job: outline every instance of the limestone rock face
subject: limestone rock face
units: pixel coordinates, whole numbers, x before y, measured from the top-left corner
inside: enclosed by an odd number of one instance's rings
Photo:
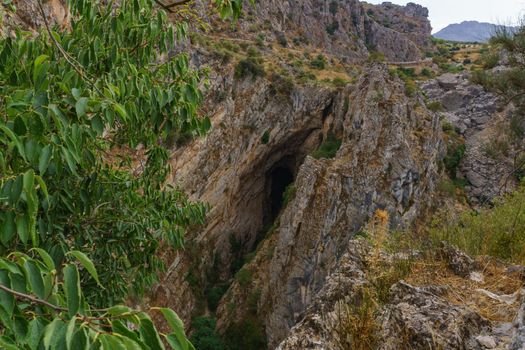
[[[484,90],[483,87],[470,82],[470,77],[468,73],[445,74],[435,79],[422,84],[421,88],[430,101],[440,101],[444,109],[442,116],[465,138],[466,152],[460,166],[461,173],[468,181],[466,189],[469,200],[472,204],[483,204],[512,189],[516,186],[513,176],[507,175],[512,173],[514,167],[512,157],[501,157],[497,159],[489,154],[498,146],[493,144],[495,140],[503,134],[501,128],[508,128],[512,115],[512,107],[506,107],[504,102],[497,96]]]
[[[255,258],[246,268],[252,272],[254,288],[260,288],[260,298],[258,304],[258,314],[264,321],[269,339],[270,348],[277,345],[300,319],[306,309],[323,286],[326,276],[335,268],[349,241],[377,209],[383,209],[389,212],[393,227],[411,224],[430,201],[437,178],[437,161],[442,153],[441,137],[439,120],[425,109],[419,99],[406,98],[402,84],[398,79],[391,78],[385,66],[369,66],[357,85],[334,99],[332,121],[334,132],[342,137],[342,146],[333,160],[318,160],[308,157],[300,167],[295,182],[296,194],[277,219],[275,230],[258,250]],[[225,328],[229,322],[243,316],[247,296],[242,286],[234,283],[219,310],[219,326]],[[233,299],[238,306],[234,314],[226,311],[226,304]],[[348,109],[343,108],[347,99]],[[417,134],[416,130],[427,130]]]
[[[376,6],[364,4],[357,0],[328,1],[306,0],[266,0],[258,2],[254,8],[247,7],[246,19],[240,21],[243,34],[252,32],[252,36],[264,35],[273,37],[284,36],[289,42],[298,41],[321,49],[330,54],[355,60],[365,59],[371,50],[382,52],[389,61],[413,61],[421,58],[421,48],[428,48],[430,44],[431,27],[428,18],[428,10],[417,5],[410,4],[405,7],[395,5],[389,6]],[[392,19],[393,24],[387,23],[386,18]],[[378,18],[374,17],[375,10],[379,14]]]
[[[464,306],[456,306],[440,298],[432,290],[428,291],[421,287],[414,287],[404,282],[400,282],[391,287],[392,302],[385,309],[382,316],[381,335],[382,343],[379,348],[386,350],[400,349],[410,345],[411,348],[420,349],[430,348],[435,349],[480,349],[475,337],[489,327],[489,323],[478,314]]]
[[[8,11],[3,13],[4,9],[0,9],[0,34],[8,35],[10,30],[17,28],[22,28],[25,30],[37,30],[44,27],[45,21],[37,0],[26,0],[22,1],[16,1],[16,12],[12,12]],[[69,25],[69,12],[65,1],[59,0],[51,0],[49,1],[42,1],[42,5],[45,18],[51,28],[56,25],[65,27]],[[2,14],[4,18],[2,20]]]

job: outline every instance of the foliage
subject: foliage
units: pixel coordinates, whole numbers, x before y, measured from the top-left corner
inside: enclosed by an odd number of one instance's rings
[[[490,255],[517,264],[525,264],[525,188],[521,187],[518,191],[502,198],[496,202],[493,208],[484,209],[479,212],[471,211],[465,213],[455,220],[450,220],[450,216],[443,220],[436,220],[431,229],[431,237],[437,241],[446,240],[457,246],[462,250],[472,255]]]
[[[80,275],[78,267],[81,266],[95,282],[99,284],[99,278],[92,262],[83,253],[76,251],[69,252],[62,265],[57,267],[51,256],[38,247],[28,252],[40,258],[33,258],[28,255],[18,252],[11,254],[9,258],[0,258],[0,317],[3,329],[0,338],[0,346],[6,350],[29,349],[157,349],[163,349],[163,340],[175,349],[194,349],[193,345],[186,339],[182,322],[172,310],[161,308],[152,308],[150,312],[156,311],[161,312],[172,331],[168,334],[159,333],[147,313],[133,310],[127,306],[119,305],[104,309],[94,309],[87,301],[81,290]]]
[[[283,194],[283,207],[287,205],[295,196],[296,192],[296,188],[294,183],[291,183],[291,184],[287,186]]]
[[[447,152],[443,160],[444,165],[447,171],[449,176],[452,180],[456,179],[457,174],[457,170],[466,151],[466,146],[464,140],[449,123],[443,123],[443,130],[445,133],[445,139],[447,146]]]
[[[199,317],[192,321],[192,327],[193,331],[190,338],[192,342],[196,349],[201,350],[223,350],[227,349],[223,341],[216,331],[216,322],[215,318],[209,317]]]
[[[265,75],[265,71],[261,61],[259,58],[252,57],[248,57],[248,58],[240,60],[237,65],[235,69],[235,78],[243,78],[250,77],[254,78],[261,77]]]
[[[207,291],[206,295],[209,309],[214,312],[215,312],[218,306],[220,301],[229,288],[229,283],[218,283],[220,284],[214,286]]]
[[[280,74],[275,71],[270,77],[272,82],[271,89],[276,93],[285,96],[289,96],[293,92],[295,85],[293,79],[289,76],[284,74]]]
[[[230,326],[225,333],[225,341],[228,345],[229,350],[243,350],[247,349],[254,350],[261,350],[267,348],[266,340],[262,324],[252,315],[246,315],[242,320]]]
[[[321,70],[325,69],[327,64],[326,58],[324,55],[320,54],[318,56],[310,61],[310,66],[313,68]]]
[[[0,338],[4,348],[36,348],[36,343],[43,342],[44,348],[70,348],[73,341],[91,341],[94,348],[142,347],[164,348],[148,315],[124,307],[98,308],[124,301],[130,291],[139,294],[156,279],[162,265],[158,253],[160,244],[182,247],[184,229],[204,221],[206,205],[190,202],[181,191],[164,183],[169,173],[169,155],[164,145],[172,133],[203,135],[210,127],[210,119],[197,113],[202,97],[200,87],[206,72],[190,69],[187,53],[172,55],[175,40],[184,38],[189,24],[183,20],[171,26],[164,11],[155,9],[150,0],[119,1],[119,3],[78,0],[68,3],[71,19],[70,27],[62,29],[46,27],[37,36],[19,30],[0,40],[0,145],[0,255],[10,257],[0,261],[2,298]],[[182,332],[182,323],[171,310],[160,309],[176,334],[167,336],[166,341],[175,348],[191,349]],[[238,18],[243,0],[211,0],[221,16]],[[44,262],[33,260],[23,253],[35,252],[36,247]],[[70,260],[70,255],[76,256],[84,267],[80,272]],[[126,328],[130,321],[136,331]]]
[[[339,24],[338,22],[334,20],[331,24],[327,24],[325,28],[326,32],[330,35],[334,35],[337,30],[339,29]]]
[[[246,288],[249,287],[252,281],[252,274],[250,270],[246,268],[242,268],[236,273],[235,277],[237,281],[242,288]]]
[[[442,103],[439,101],[432,101],[427,104],[427,108],[431,111],[435,112],[439,112],[444,111],[444,109]]]
[[[263,134],[261,138],[261,142],[264,144],[268,144],[270,140],[270,133],[267,129]]]
[[[334,158],[340,148],[342,143],[342,139],[337,139],[334,135],[330,134],[322,144],[320,145],[318,149],[312,152],[311,156],[316,159],[322,159],[320,158],[330,159]]]

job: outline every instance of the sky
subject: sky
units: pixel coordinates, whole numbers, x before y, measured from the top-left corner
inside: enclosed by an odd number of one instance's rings
[[[393,3],[404,5],[409,2],[413,2],[418,3],[428,8],[430,12],[429,16],[431,21],[434,33],[450,24],[457,23],[467,20],[476,20],[482,22],[488,22],[498,24],[516,24],[519,18],[525,15],[525,0],[413,0],[409,1],[401,0],[387,0]],[[366,2],[377,4],[381,3],[385,0],[366,0]]]

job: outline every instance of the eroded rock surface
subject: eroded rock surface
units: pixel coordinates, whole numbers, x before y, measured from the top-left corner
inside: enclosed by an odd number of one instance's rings
[[[406,98],[402,82],[391,77],[385,66],[370,66],[355,88],[334,100],[333,126],[341,126],[342,145],[334,160],[318,160],[308,157],[299,169],[295,185],[297,190],[294,198],[288,204],[278,219],[277,227],[271,237],[258,251],[256,258],[247,268],[252,271],[255,287],[261,289],[257,312],[264,322],[269,339],[270,348],[276,345],[301,318],[304,312],[323,285],[327,275],[334,269],[353,235],[361,229],[368,218],[379,208],[389,211],[393,227],[404,226],[412,222],[431,200],[431,195],[437,180],[437,160],[442,154],[439,120],[425,109],[419,99]],[[240,286],[234,283],[230,292],[219,310],[219,324],[222,328],[229,322],[242,317],[247,295]],[[233,315],[225,310],[229,297],[239,305]],[[346,97],[350,107],[345,111],[342,106]],[[426,135],[416,134],[413,130],[427,130]],[[267,253],[269,249],[274,253],[268,262]]]
[[[430,101],[439,101],[445,110],[439,113],[465,138],[466,152],[461,162],[460,169],[461,173],[467,180],[466,190],[469,200],[473,204],[487,204],[494,198],[514,188],[516,183],[512,175],[514,166],[512,157],[500,157],[490,156],[497,150],[498,144],[493,142],[504,134],[501,128],[508,128],[512,114],[512,108],[505,108],[505,103],[497,96],[484,90],[482,86],[474,84],[470,81],[469,73],[452,74],[448,73],[428,82],[421,84],[421,88]]]

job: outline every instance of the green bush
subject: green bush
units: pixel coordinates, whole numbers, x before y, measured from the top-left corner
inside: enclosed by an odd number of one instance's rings
[[[310,62],[310,66],[316,69],[317,69],[321,70],[326,68],[327,63],[325,55],[319,54],[316,58],[311,60]]]
[[[209,317],[198,317],[192,321],[191,327],[193,331],[190,338],[191,341],[197,350],[226,350],[227,348],[224,342],[221,338],[216,331],[216,322],[215,318]]]
[[[337,77],[333,79],[332,82],[333,85],[339,88],[345,87],[348,83],[349,82],[344,79],[339,77]]]
[[[294,184],[293,183],[287,186],[283,195],[283,207],[285,207],[295,196],[296,192],[296,188]]]
[[[236,273],[235,277],[237,281],[242,288],[246,288],[251,285],[252,279],[252,275],[251,271],[246,268],[242,268]]]
[[[293,80],[290,76],[286,75],[282,75],[278,73],[273,73],[270,79],[272,81],[271,88],[274,92],[281,95],[288,96],[293,92],[295,85]]]
[[[253,315],[247,315],[243,320],[230,326],[225,333],[225,340],[228,345],[229,350],[262,350],[267,348],[267,343],[263,327],[260,321],[256,319]]]
[[[329,135],[325,141],[319,146],[319,148],[312,153],[311,156],[316,159],[322,159],[320,158],[330,159],[334,158],[340,148],[342,143],[342,139],[336,139],[333,135]]]
[[[245,78],[250,76],[253,78],[261,77],[265,75],[265,71],[263,66],[260,60],[253,57],[248,57],[248,58],[240,60],[235,69],[235,78]]]
[[[208,307],[212,312],[215,312],[218,306],[220,301],[228,289],[229,287],[229,283],[221,283],[215,286],[214,286],[207,291],[206,295],[207,299]]]
[[[330,24],[326,25],[325,29],[326,31],[329,35],[334,35],[335,33],[339,28],[339,23],[336,21],[334,21]]]
[[[261,142],[264,144],[268,144],[270,140],[270,133],[267,129],[263,134],[261,138]]]
[[[435,112],[440,112],[444,110],[442,103],[439,101],[432,101],[427,104],[427,108],[432,111]]]
[[[525,264],[525,205],[525,188],[521,187],[517,192],[497,200],[493,208],[480,210],[480,212],[470,211],[462,215],[456,220],[445,219],[436,221],[431,229],[431,237],[438,241],[448,241],[457,246],[462,250],[472,255],[489,255],[520,265]]]

